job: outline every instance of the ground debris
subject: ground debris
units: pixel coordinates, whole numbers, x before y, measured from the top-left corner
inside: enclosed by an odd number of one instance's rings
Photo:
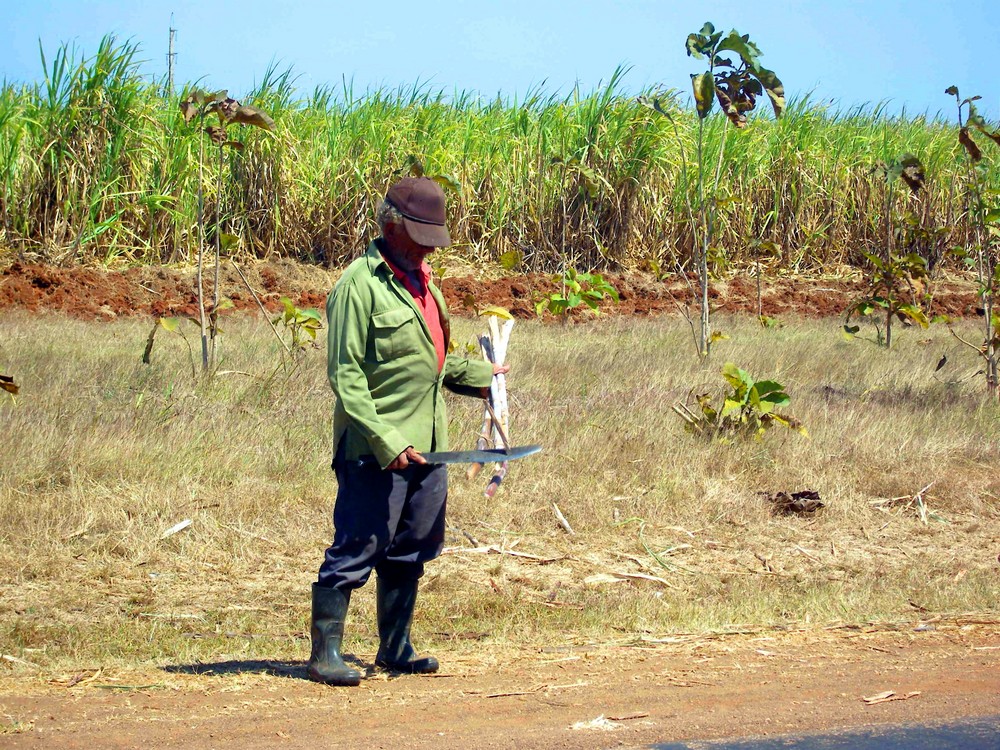
[[[894,691],[888,690],[871,696],[865,697],[861,699],[866,705],[874,705],[886,702],[905,700],[921,695],[921,691],[913,691],[903,694],[898,694]]]
[[[790,493],[785,491],[779,491],[771,494],[763,493],[768,501],[772,506],[772,512],[785,515],[798,514],[811,514],[826,506],[820,499],[819,492],[814,490],[803,490]]]
[[[605,717],[603,714],[589,721],[582,721],[574,723],[571,727],[574,730],[586,730],[609,731],[613,731],[621,728],[621,725],[615,721]]]

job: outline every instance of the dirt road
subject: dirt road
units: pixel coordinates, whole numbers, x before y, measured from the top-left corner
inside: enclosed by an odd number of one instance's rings
[[[356,689],[334,689],[305,681],[301,662],[225,662],[136,672],[86,671],[40,679],[23,666],[8,668],[0,683],[0,748],[279,748],[293,746],[336,748],[520,748],[586,748],[641,747],[655,742],[786,733],[891,723],[937,720],[1000,714],[1000,629],[995,625],[945,624],[892,631],[846,630],[712,637],[678,637],[670,643],[557,647],[516,654],[443,654],[443,673],[433,677],[391,677],[375,672]],[[862,700],[893,690],[893,699],[871,705]]]

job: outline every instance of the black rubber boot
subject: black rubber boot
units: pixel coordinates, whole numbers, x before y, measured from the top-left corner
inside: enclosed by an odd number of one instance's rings
[[[307,671],[310,680],[338,686],[358,686],[361,680],[361,673],[345,664],[340,653],[350,596],[350,591],[343,592],[338,589],[323,587],[313,583],[312,590],[312,623],[311,627],[312,649]]]
[[[418,657],[410,641],[410,630],[417,592],[417,580],[384,580],[380,577],[377,581],[377,615],[380,646],[374,663],[378,666],[392,671],[416,674],[424,674],[437,672],[439,667],[438,661],[432,657]]]

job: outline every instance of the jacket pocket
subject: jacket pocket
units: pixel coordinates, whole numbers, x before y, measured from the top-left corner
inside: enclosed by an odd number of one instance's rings
[[[409,308],[395,308],[389,310],[373,313],[371,318],[372,338],[375,358],[376,362],[385,362],[416,351],[418,345],[415,312]]]

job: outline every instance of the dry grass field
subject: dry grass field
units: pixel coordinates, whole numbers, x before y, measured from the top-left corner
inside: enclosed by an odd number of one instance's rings
[[[732,339],[718,345],[712,363],[698,364],[682,320],[606,318],[567,326],[520,322],[511,338],[513,441],[543,444],[544,453],[517,463],[493,500],[483,498],[484,477],[471,482],[452,469],[448,551],[428,569],[414,631],[419,644],[451,657],[580,643],[631,643],[683,634],[805,628],[959,615],[996,621],[1000,542],[997,406],[984,404],[978,377],[959,383],[976,365],[943,327],[901,333],[892,352],[840,337],[837,322],[787,321],[784,328],[767,332],[746,321],[722,321]],[[79,669],[145,667],[256,659],[301,660],[307,654],[309,587],[331,533],[332,474],[328,469],[331,403],[322,350],[308,351],[291,377],[280,371],[280,348],[265,324],[244,316],[226,325],[222,371],[210,382],[193,381],[183,340],[160,334],[150,366],[139,361],[150,323],[134,320],[94,325],[57,316],[8,313],[3,317],[2,366],[17,376],[22,394],[0,404],[4,449],[0,502],[0,653],[34,665],[5,660],[8,677],[49,679]],[[725,445],[690,436],[669,407],[693,391],[722,391],[719,368],[726,360],[785,384],[810,438],[774,429],[761,440]],[[376,650],[373,592],[363,589],[353,602],[346,649],[363,657]],[[816,489],[826,506],[811,516],[775,515],[766,497],[771,492]],[[451,411],[453,445],[472,446],[479,405],[455,399]],[[476,333],[476,321],[457,320],[457,340]],[[190,519],[188,527],[165,537],[171,526]],[[555,502],[574,533],[556,520]],[[950,364],[934,372],[943,353]]]

